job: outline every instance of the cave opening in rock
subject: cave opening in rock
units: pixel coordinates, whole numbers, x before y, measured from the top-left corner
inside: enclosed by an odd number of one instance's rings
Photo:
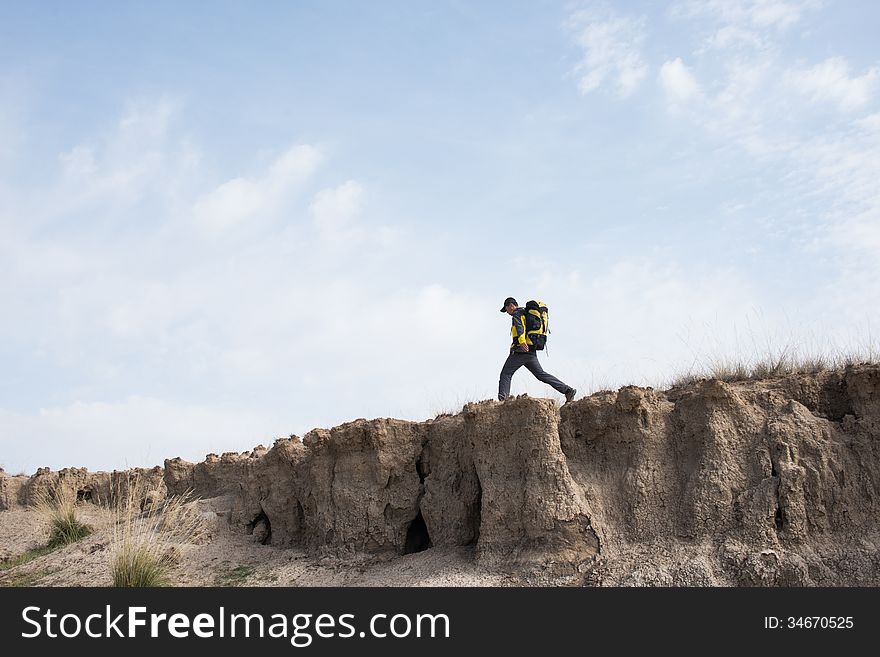
[[[431,548],[432,544],[427,527],[420,510],[416,517],[410,524],[407,530],[406,539],[403,554],[410,554],[420,552]]]
[[[784,523],[783,512],[781,507],[777,506],[775,517],[775,526],[777,531],[781,531],[784,527]]]
[[[91,502],[93,499],[92,495],[92,491],[87,489],[82,489],[77,491],[76,497],[78,502]]]
[[[271,543],[271,524],[264,511],[261,511],[257,517],[249,524],[249,529],[255,541],[261,543],[259,544],[267,545]]]

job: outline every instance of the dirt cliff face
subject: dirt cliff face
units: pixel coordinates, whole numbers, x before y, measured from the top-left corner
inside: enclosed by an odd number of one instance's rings
[[[19,493],[22,487],[28,482],[29,478],[25,476],[15,476],[9,475],[0,468],[0,511],[8,510],[19,503]]]
[[[861,367],[840,373],[736,384],[707,381],[664,394],[634,387],[597,395],[563,407],[559,434],[573,477],[585,497],[604,549],[592,575],[610,584],[877,585],[880,566],[876,550],[880,515],[880,434],[878,430],[880,367]]]
[[[477,561],[523,571],[566,573],[582,583],[605,585],[880,585],[880,366],[860,366],[840,372],[731,384],[710,379],[664,392],[634,387],[599,393],[559,408],[553,401],[525,397],[468,404],[460,414],[418,423],[389,419],[359,420],[239,454],[210,455],[201,464],[169,459],[162,474],[169,495],[191,490],[203,499],[204,508],[261,543],[339,553],[407,554],[435,547],[472,546]],[[54,474],[41,470],[18,490],[18,501],[24,503]],[[94,488],[103,486],[103,473],[64,471]]]
[[[276,545],[303,545],[317,549],[407,554],[436,546],[474,545],[478,559],[488,562],[508,561],[524,565],[553,563],[568,569],[596,554],[598,544],[580,493],[576,490],[559,443],[558,410],[553,401],[523,397],[505,403],[487,402],[467,405],[462,415],[420,423],[386,419],[354,421],[333,429],[312,431],[302,439],[282,439],[264,454],[228,455],[192,465],[176,459],[166,462],[166,486],[171,494],[192,488],[199,496],[221,498],[217,506],[233,523],[257,535],[258,540]]]
[[[0,503],[6,498],[9,505],[16,503],[22,505],[35,506],[42,500],[51,499],[56,489],[60,486],[70,487],[75,493],[78,500],[108,505],[112,505],[121,496],[127,495],[131,482],[138,479],[145,494],[155,501],[165,498],[164,469],[158,466],[150,469],[136,468],[130,470],[107,472],[90,472],[84,468],[66,468],[56,472],[46,468],[40,468],[30,477],[15,477],[7,495],[0,494]],[[2,491],[2,480],[0,480],[0,491]]]

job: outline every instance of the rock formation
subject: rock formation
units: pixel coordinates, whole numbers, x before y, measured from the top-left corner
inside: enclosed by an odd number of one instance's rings
[[[124,471],[102,472],[90,472],[84,468],[66,468],[56,472],[46,468],[38,468],[35,474],[30,477],[8,478],[20,480],[9,486],[8,503],[35,506],[42,500],[52,498],[55,490],[62,486],[75,490],[77,499],[111,506],[120,497],[128,494],[129,487],[133,481],[139,480],[142,493],[154,500],[165,499],[164,469],[158,466],[150,469],[136,468]],[[3,492],[3,479],[0,479],[0,510],[2,510]]]
[[[166,487],[174,495],[192,488],[198,496],[222,498],[220,506],[233,524],[258,532],[259,540],[277,545],[302,545],[315,549],[407,553],[433,546],[475,545],[479,559],[527,564],[552,562],[572,566],[595,555],[598,547],[584,503],[570,476],[559,442],[557,407],[552,401],[520,397],[503,404],[488,402],[467,405],[462,415],[418,423],[391,419],[359,420],[328,430],[316,429],[300,440],[294,437],[277,441],[270,450],[210,457],[203,463],[191,464],[175,459],[166,462]]]
[[[10,476],[0,467],[0,511],[9,509],[19,503],[19,493],[21,489],[28,481],[28,477],[24,476]]]
[[[467,404],[461,413],[418,423],[391,419],[361,420],[276,441],[272,448],[209,456],[199,464],[172,458],[150,476],[163,475],[168,495],[192,490],[213,513],[260,542],[319,551],[405,554],[433,547],[471,546],[478,561],[515,570],[569,573],[590,585],[879,585],[880,572],[880,366],[859,366],[840,371],[736,383],[705,380],[663,392],[632,386],[604,392],[559,407],[552,401],[527,397]],[[77,482],[78,490],[105,491],[109,475],[73,470],[51,473],[41,470],[22,485],[0,475],[0,506],[12,496],[24,504],[55,475]]]
[[[880,582],[880,562],[876,549],[880,524],[880,396],[880,367],[862,367],[840,372],[734,384],[710,380],[665,393],[631,387],[581,400],[561,409],[560,437],[573,477],[584,494],[603,547],[603,558],[593,575],[611,584],[868,585]]]

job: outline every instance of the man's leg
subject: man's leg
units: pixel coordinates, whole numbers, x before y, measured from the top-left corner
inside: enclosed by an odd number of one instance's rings
[[[562,394],[566,394],[572,388],[554,376],[544,371],[538,360],[537,355],[533,351],[527,354],[530,358],[524,364],[529,371],[540,381],[549,385]]]
[[[528,355],[523,352],[511,352],[504,364],[500,375],[499,384],[498,399],[502,401],[509,396],[512,377],[516,370],[524,364],[524,356]]]

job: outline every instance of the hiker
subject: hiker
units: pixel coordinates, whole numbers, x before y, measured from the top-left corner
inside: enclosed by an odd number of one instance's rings
[[[527,330],[526,309],[519,307],[517,301],[511,297],[507,297],[500,312],[506,312],[512,316],[512,343],[509,355],[500,373],[498,399],[502,401],[509,397],[512,376],[521,366],[525,366],[538,380],[551,386],[559,392],[565,395],[566,403],[572,400],[576,394],[576,389],[564,383],[554,376],[544,371],[538,360],[537,350],[543,348],[543,342],[535,343]],[[542,326],[543,332],[542,338],[546,338],[546,326]],[[546,307],[543,307],[544,320],[546,324]]]

